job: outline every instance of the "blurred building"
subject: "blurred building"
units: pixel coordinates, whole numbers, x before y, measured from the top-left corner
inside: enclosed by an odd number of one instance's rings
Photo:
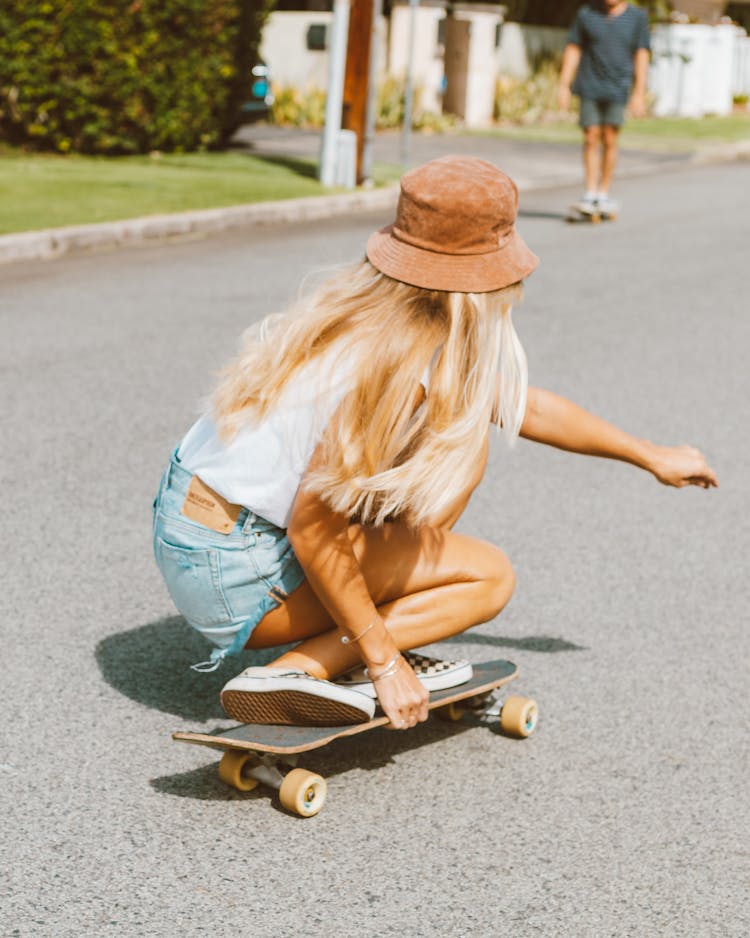
[[[412,76],[423,110],[456,114],[468,127],[480,127],[492,121],[498,76],[527,77],[543,58],[560,54],[566,42],[567,27],[558,25],[563,18],[559,4],[448,3],[444,0],[421,0],[414,13],[416,21],[414,47],[411,51]],[[726,114],[732,107],[733,97],[750,92],[750,50],[745,30],[718,22],[727,6],[725,0],[673,0],[673,6],[690,18],[704,19],[704,24],[682,23],[654,27],[654,52],[650,83],[658,114],[700,116],[706,113]],[[304,90],[326,88],[328,73],[328,45],[332,16],[332,0],[279,0],[264,29],[261,52],[275,83]],[[376,71],[381,82],[386,76],[404,79],[410,59],[410,8],[408,0],[383,0],[382,13],[377,24],[378,44]],[[511,14],[522,8],[537,22],[510,21],[505,18],[510,7]]]

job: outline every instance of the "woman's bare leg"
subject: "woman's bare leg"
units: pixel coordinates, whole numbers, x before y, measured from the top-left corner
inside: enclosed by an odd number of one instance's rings
[[[353,532],[353,545],[372,596],[397,646],[403,650],[439,641],[492,618],[504,607],[512,594],[515,581],[510,563],[502,552],[490,544],[445,530],[425,529],[415,533],[399,523],[377,528],[366,528]],[[308,584],[304,583],[281,605],[266,615],[251,637],[250,647],[267,647],[313,635],[272,663],[276,666],[298,667],[318,677],[330,678],[358,664],[359,656],[352,646],[343,644],[332,620]]]
[[[496,616],[512,595],[515,579],[508,558],[492,544],[450,531],[484,472],[488,447],[466,492],[428,525],[415,532],[402,523],[389,523],[380,528],[353,525],[350,530],[351,542],[372,597],[398,647],[403,650],[441,640]],[[306,582],[281,605],[267,614],[252,634],[248,647],[261,648],[297,641],[302,643],[273,662],[275,666],[298,667],[321,678],[331,678],[359,662],[356,650],[341,643],[334,622]]]

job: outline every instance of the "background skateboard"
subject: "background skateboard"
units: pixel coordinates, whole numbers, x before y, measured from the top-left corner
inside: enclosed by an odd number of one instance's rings
[[[569,207],[569,212],[565,220],[570,223],[583,222],[587,222],[597,224],[603,221],[615,221],[617,217],[617,212],[607,212],[595,209],[583,208],[580,203],[575,203]]]
[[[221,780],[241,791],[251,791],[261,782],[277,789],[284,807],[300,816],[312,816],[322,808],[326,795],[326,782],[320,775],[296,767],[298,754],[324,746],[338,738],[355,735],[389,724],[388,718],[380,713],[368,722],[350,725],[327,727],[243,724],[211,734],[192,732],[176,732],[172,734],[174,740],[225,750],[218,769]],[[473,677],[464,684],[431,693],[428,708],[446,720],[459,720],[467,710],[485,719],[499,718],[501,730],[508,735],[520,738],[530,736],[537,724],[537,707],[533,700],[517,696],[509,696],[502,705],[496,695],[496,690],[517,677],[519,671],[511,661],[496,660],[473,665]]]

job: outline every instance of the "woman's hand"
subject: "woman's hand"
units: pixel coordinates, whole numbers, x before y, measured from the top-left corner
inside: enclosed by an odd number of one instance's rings
[[[654,453],[649,467],[656,478],[664,484],[679,487],[690,485],[695,485],[705,489],[718,486],[718,480],[701,452],[693,447],[685,445],[675,447],[653,446]]]
[[[429,693],[403,657],[399,657],[396,671],[390,669],[388,674],[380,679],[374,676],[373,681],[381,707],[390,721],[390,727],[394,729],[407,729],[427,719]]]

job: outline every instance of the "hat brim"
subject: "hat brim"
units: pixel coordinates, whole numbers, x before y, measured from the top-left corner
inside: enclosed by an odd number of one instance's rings
[[[539,263],[539,259],[526,245],[515,228],[506,242],[495,251],[485,254],[445,254],[414,246],[393,237],[391,225],[372,234],[368,239],[366,247],[367,257],[376,268],[389,277],[411,285],[427,289],[450,292],[477,293],[493,292],[520,281],[532,273]]]

